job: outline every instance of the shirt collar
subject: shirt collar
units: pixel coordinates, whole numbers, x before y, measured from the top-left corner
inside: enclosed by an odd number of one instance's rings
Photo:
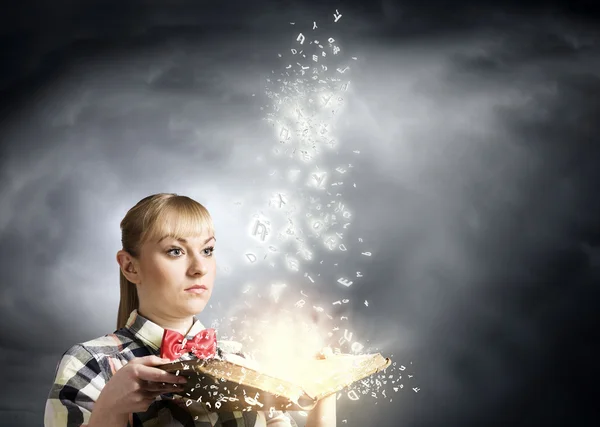
[[[139,339],[145,344],[153,349],[158,351],[162,343],[162,339],[165,329],[139,314],[136,308],[131,312],[125,327],[128,329]],[[194,317],[194,321],[185,338],[190,338],[192,337],[205,328],[195,315]]]

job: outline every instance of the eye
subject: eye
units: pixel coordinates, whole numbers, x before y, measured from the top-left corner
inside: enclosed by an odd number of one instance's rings
[[[174,252],[172,251],[177,251],[181,252],[183,250],[180,248],[173,248],[166,251],[168,252],[166,253],[171,255]],[[173,256],[178,257],[182,255],[180,254],[178,255],[176,254]]]
[[[215,249],[214,246],[212,246],[205,248],[203,251],[206,256],[212,256]]]

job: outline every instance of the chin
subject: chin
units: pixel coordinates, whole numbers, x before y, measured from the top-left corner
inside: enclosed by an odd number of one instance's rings
[[[206,307],[208,303],[208,301],[203,301],[201,302],[199,301],[188,305],[188,309],[191,313],[196,314],[202,312]]]

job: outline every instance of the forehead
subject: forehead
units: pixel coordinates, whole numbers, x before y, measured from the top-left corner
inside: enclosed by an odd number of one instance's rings
[[[205,241],[214,236],[214,230],[212,222],[209,218],[202,218],[176,215],[172,214],[166,216],[155,222],[154,226],[149,228],[143,240],[153,243],[159,243],[171,239],[192,243],[200,240]]]
[[[203,245],[214,239],[214,235],[208,233],[204,233],[200,235],[178,236],[170,234],[164,235],[156,239],[154,239],[154,243],[166,243],[171,242],[175,240],[184,244],[198,244]]]

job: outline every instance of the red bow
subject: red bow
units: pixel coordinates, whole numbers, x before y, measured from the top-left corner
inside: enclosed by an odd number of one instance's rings
[[[176,331],[165,329],[162,340],[160,357],[168,358],[170,360],[174,360],[178,358],[183,354],[191,352],[199,359],[206,359],[214,356],[216,352],[216,334],[213,328],[202,330],[191,339],[186,341],[185,336]]]

